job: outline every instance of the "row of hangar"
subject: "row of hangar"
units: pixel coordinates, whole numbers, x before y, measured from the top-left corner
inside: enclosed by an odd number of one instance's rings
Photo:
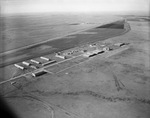
[[[40,57],[35,59],[31,59],[26,61],[24,61],[20,63],[14,64],[14,66],[22,70],[29,69],[38,69],[38,68],[46,66],[57,62],[56,60],[51,60],[53,59],[46,57],[42,56]],[[91,57],[95,54],[103,53],[105,51],[101,50],[93,50],[95,51],[85,52],[84,52],[83,56],[87,57]],[[59,54],[60,53],[56,53],[55,57],[57,57],[63,59],[67,59],[67,56]],[[108,48],[104,50],[109,50],[109,48]]]
[[[42,56],[40,57],[35,59],[31,59],[26,61],[24,61],[20,63],[14,64],[14,66],[22,70],[29,69],[38,69],[38,68],[46,66],[57,62],[56,60],[52,60],[51,58]],[[62,59],[66,59],[66,56],[60,55],[56,53],[56,55],[55,56]]]

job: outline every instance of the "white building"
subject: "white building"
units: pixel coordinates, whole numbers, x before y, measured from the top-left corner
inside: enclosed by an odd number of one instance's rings
[[[40,57],[42,59],[48,61],[52,60],[46,57],[42,57],[44,56]]]
[[[24,61],[21,63],[27,66],[30,66],[31,64],[25,61]]]
[[[58,57],[62,59],[66,59],[66,56],[58,54],[59,53],[56,53],[55,57]]]
[[[32,76],[35,77],[41,76],[47,73],[46,71],[42,70],[32,73]]]
[[[106,52],[110,50],[110,48],[109,47],[105,47],[104,46],[103,51],[107,51]]]
[[[30,61],[37,64],[41,64],[42,63],[36,60],[32,59]]]
[[[14,66],[22,70],[23,70],[25,69],[26,68],[18,64],[14,64]]]

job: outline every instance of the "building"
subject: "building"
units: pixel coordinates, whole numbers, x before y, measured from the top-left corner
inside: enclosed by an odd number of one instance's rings
[[[37,64],[41,64],[41,62],[34,59],[31,59],[30,61]]]
[[[41,56],[40,58],[47,61],[50,61],[52,59],[45,57]]]
[[[31,64],[31,63],[24,61],[21,63],[27,66],[30,66]]]
[[[96,47],[96,46],[95,42],[94,44],[91,44],[88,46],[92,47]]]
[[[46,71],[42,70],[32,73],[32,76],[35,77],[41,76],[47,73]]]
[[[88,52],[87,51],[84,55],[83,53],[83,56],[88,57],[92,57],[102,53],[104,53],[104,51],[102,50],[96,49],[96,50]]]
[[[52,60],[44,63],[42,63],[42,66],[44,66],[52,64],[58,62],[56,60]]]
[[[103,51],[107,51],[105,52],[112,50],[108,47],[104,47],[103,50]]]
[[[55,57],[58,57],[62,59],[66,59],[66,56],[58,54],[59,53],[56,53]]]
[[[14,66],[22,70],[26,69],[25,68],[24,66],[18,64],[14,64]]]
[[[92,57],[98,54],[95,53],[93,52],[88,52],[82,55],[85,57]]]

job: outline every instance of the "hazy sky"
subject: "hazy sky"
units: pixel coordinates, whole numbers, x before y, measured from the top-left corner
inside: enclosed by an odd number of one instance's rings
[[[1,0],[1,4],[2,12],[5,13],[10,13],[35,12],[56,12],[54,11],[63,12],[120,12],[124,11],[127,12],[129,11],[138,12],[136,11],[141,12],[149,11],[149,7],[150,0]]]

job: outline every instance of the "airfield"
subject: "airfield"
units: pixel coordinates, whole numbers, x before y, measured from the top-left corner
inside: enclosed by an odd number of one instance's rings
[[[149,109],[150,111],[150,60],[149,17],[131,16],[123,16],[126,21],[120,22],[113,22],[103,25],[90,29],[68,36],[62,39],[62,45],[64,41],[68,47],[64,45],[56,46],[50,56],[51,59],[57,60],[58,64],[50,66],[44,67],[47,73],[38,77],[33,77],[31,73],[24,76],[19,75],[29,73],[16,68],[13,64],[32,59],[34,56],[35,58],[48,55],[48,51],[42,52],[42,54],[37,55],[38,49],[32,52],[36,47],[33,47],[27,51],[28,58],[20,59],[17,60],[18,62],[11,60],[8,64],[4,64],[1,68],[1,73],[3,73],[1,82],[6,81],[14,77],[20,76],[16,79],[7,82],[1,85],[1,94],[11,107],[16,114],[21,118],[102,118],[149,118],[150,116]],[[67,57],[67,59],[58,59],[53,53],[56,51],[65,54],[74,50],[78,50]],[[103,53],[97,54],[91,57],[87,56],[87,52],[91,52],[96,50],[100,51],[106,47]],[[73,47],[69,41],[73,41],[74,37],[76,39]],[[16,54],[21,56],[24,52],[24,51],[16,53]],[[115,45],[119,43],[124,43],[124,46]],[[60,46],[62,50],[58,50]],[[15,85],[11,83],[15,81]],[[83,42],[87,41],[87,43]]]

